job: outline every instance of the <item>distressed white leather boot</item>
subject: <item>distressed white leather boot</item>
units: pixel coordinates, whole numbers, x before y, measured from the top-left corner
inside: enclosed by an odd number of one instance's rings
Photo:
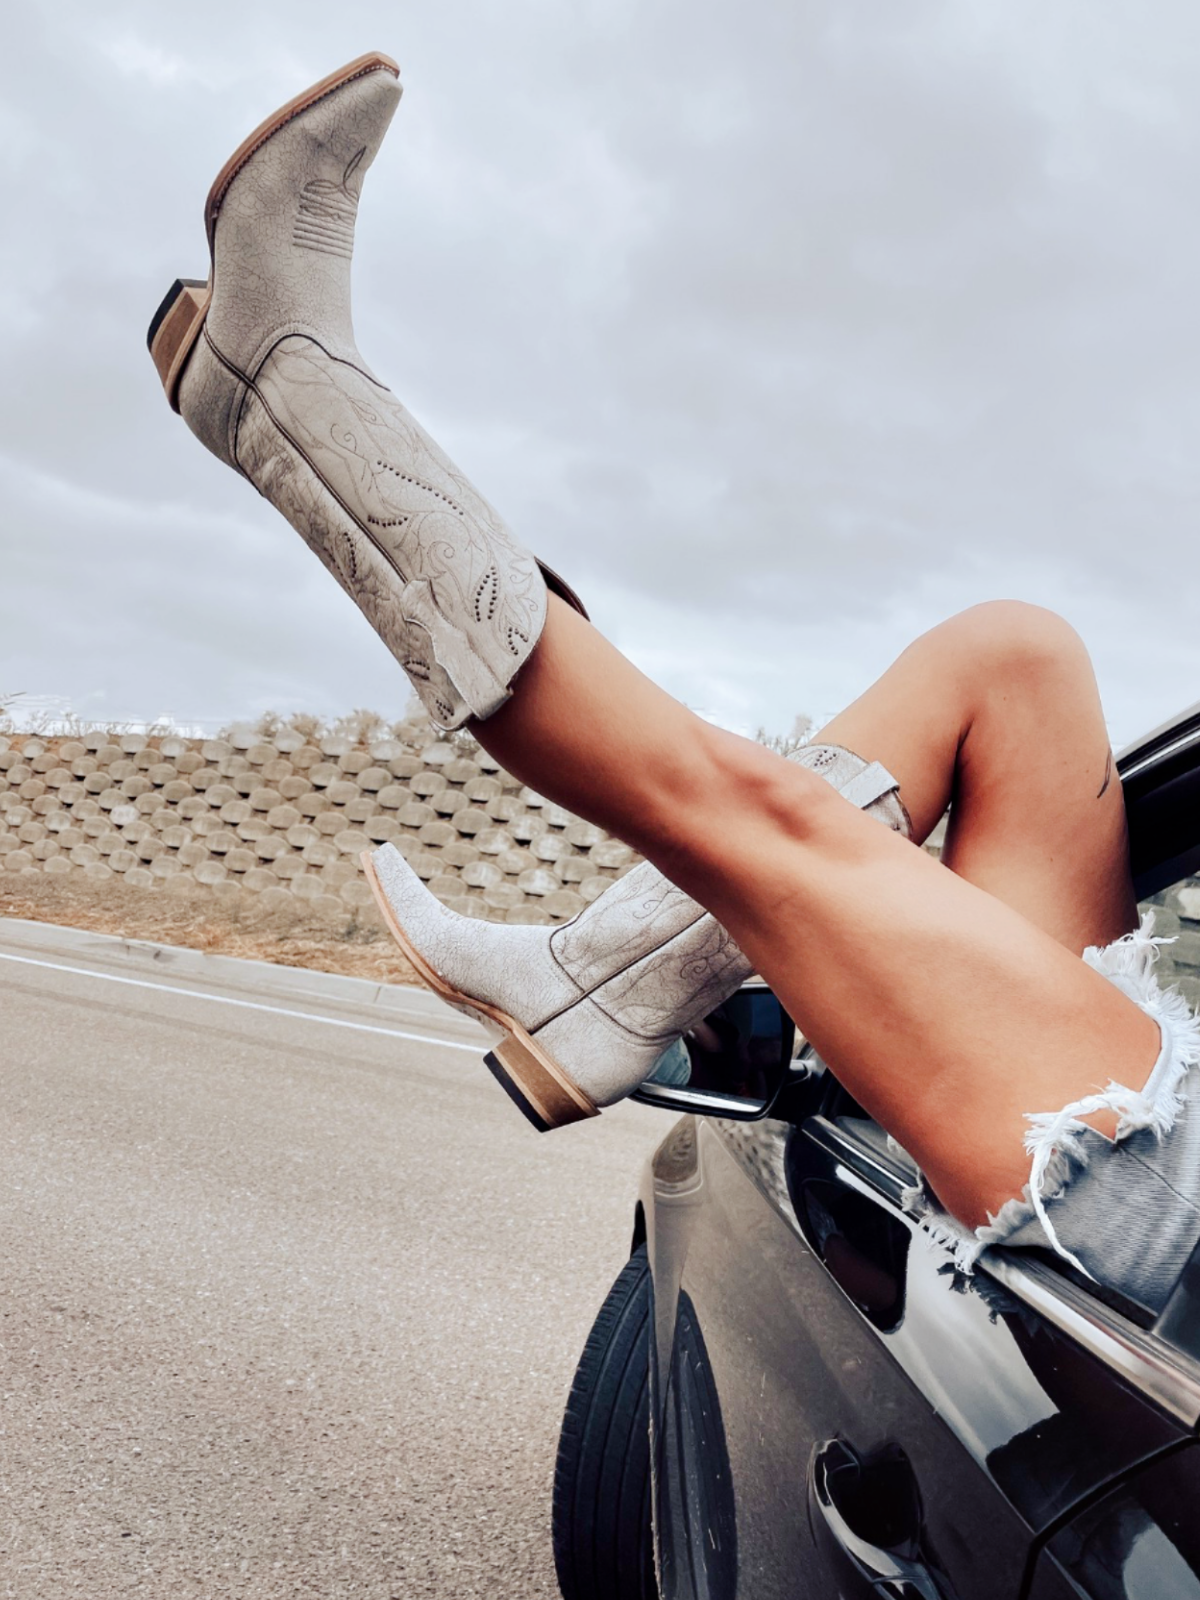
[[[214,181],[205,210],[212,266],[207,284],[179,280],[168,293],[149,328],[150,350],[171,403],[210,451],[247,477],[283,513],[359,606],[409,676],[435,723],[444,729],[493,713],[508,697],[512,680],[537,642],[545,619],[547,583],[582,612],[571,590],[518,545],[494,511],[369,369],[355,346],[350,307],[350,269],[360,188],[400,98],[397,66],[376,54],[357,59],[280,109],[243,142]]]
[[[359,190],[399,101],[398,69],[387,57],[372,54],[349,64],[284,106],[244,141],[215,179],[205,211],[212,266],[207,283],[179,280],[167,294],[149,329],[150,350],[172,405],[213,453],[247,477],[284,514],[359,606],[406,671],[436,724],[447,729],[498,710],[542,631],[548,586],[583,612],[571,590],[516,543],[497,515],[367,367],[355,345],[350,312],[350,267]],[[563,929],[503,927],[458,917],[430,895],[397,852],[387,847],[368,859],[368,875],[400,945],[433,988],[495,1029],[490,1067],[535,1124],[544,1128],[593,1114],[643,1082],[665,1047],[741,985],[750,967],[725,930],[649,865],[637,868]],[[847,752],[812,746],[800,758],[900,832],[907,826],[894,779]]]
[[[451,1004],[482,1022],[496,1041],[484,1060],[530,1121],[542,1131],[597,1114],[600,1107],[624,1098],[647,1079],[665,1048],[741,987],[753,969],[724,927],[647,862],[635,867],[569,923],[556,928],[499,925],[460,916],[435,899],[395,847],[387,845],[361,858],[386,923],[423,981]],[[826,779],[848,799],[906,837],[911,832],[896,780],[883,768],[837,746],[811,745],[794,758]]]

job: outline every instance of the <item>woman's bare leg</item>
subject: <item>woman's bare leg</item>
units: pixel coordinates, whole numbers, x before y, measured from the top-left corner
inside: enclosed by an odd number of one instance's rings
[[[1135,927],[1137,914],[1129,870],[1125,810],[1090,660],[1079,636],[1056,614],[1019,602],[996,602],[971,608],[919,638],[869,690],[822,730],[820,737],[883,763],[899,779],[918,842],[925,838],[952,799],[954,811],[942,860],[958,874],[995,895],[1076,952],[1108,942]]]
[[[1089,929],[1123,922],[1120,886],[1061,914],[1053,907],[1067,880],[1032,849],[1032,830],[1013,824],[1028,861],[1022,876],[996,821],[1012,784],[983,730],[1000,719],[970,688],[982,679],[951,652],[961,691],[924,663],[931,684],[895,761],[911,806],[931,820],[958,773],[961,805],[950,859],[978,881],[950,872],[858,812],[814,774],[700,721],[643,678],[579,618],[555,601],[536,647],[543,598],[533,561],[413,419],[359,368],[349,325],[349,250],[312,257],[301,286],[286,247],[300,198],[368,167],[398,100],[395,64],[377,56],[352,63],[276,114],[226,163],[209,212],[211,245],[223,262],[209,293],[177,285],[156,314],[150,342],[168,393],[206,446],[249,478],[289,518],[357,602],[447,726],[472,709],[484,720],[479,736],[514,772],[629,840],[727,925],[849,1087],[914,1151],[951,1209],[971,1221],[1021,1188],[1023,1111],[1073,1101],[1086,1086],[1143,1072],[1156,1048],[1155,1025],[1072,953]],[[898,678],[835,731],[868,755],[896,733],[878,709],[900,695]],[[326,327],[325,343],[309,332],[277,341],[270,329]],[[1044,764],[1040,792],[1058,797],[1050,764]]]
[[[960,774],[952,863],[977,875],[971,882],[865,817],[807,770],[699,719],[651,683],[578,616],[553,601],[545,632],[506,706],[474,730],[493,755],[532,786],[628,840],[727,926],[846,1086],[915,1156],[945,1205],[967,1224],[980,1223],[1028,1179],[1025,1113],[1058,1108],[1115,1079],[1140,1088],[1159,1051],[1158,1027],[1076,955],[1077,948],[1127,931],[1133,916],[1118,785],[1104,782],[1107,746],[1083,649],[1047,614],[1016,606],[927,636],[823,734],[892,769],[920,834],[938,818]],[[1078,745],[1016,735],[1039,726],[1039,706],[1043,717],[1068,704],[1086,728]],[[1002,814],[1011,801],[1026,821],[1020,827]],[[1040,849],[1039,826],[1062,841]],[[1099,893],[1088,882],[1089,867],[1104,881]]]

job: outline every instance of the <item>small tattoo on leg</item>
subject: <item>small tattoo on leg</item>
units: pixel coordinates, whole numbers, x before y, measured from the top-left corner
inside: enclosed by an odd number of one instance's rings
[[[1112,773],[1112,754],[1110,749],[1107,756],[1104,780],[1097,796],[1098,799],[1104,795],[1110,784]]]

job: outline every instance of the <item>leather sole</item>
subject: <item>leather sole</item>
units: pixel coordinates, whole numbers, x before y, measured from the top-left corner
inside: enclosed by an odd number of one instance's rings
[[[595,1102],[559,1066],[517,1021],[500,1009],[457,990],[434,969],[407,936],[382,888],[369,851],[360,856],[368,883],[388,929],[424,984],[451,1004],[470,1011],[491,1027],[500,1029],[503,1036],[484,1057],[487,1066],[529,1121],[541,1132],[600,1114]]]
[[[316,83],[265,119],[239,146],[222,167],[210,189],[205,203],[205,223],[210,255],[210,273],[207,281],[179,279],[173,284],[152,319],[147,337],[150,353],[172,409],[179,412],[178,390],[184,367],[200,335],[211,298],[216,223],[225,194],[246,163],[275,133],[329,94],[360,77],[377,70],[386,70],[399,77],[399,67],[391,58],[377,51],[360,57]]]

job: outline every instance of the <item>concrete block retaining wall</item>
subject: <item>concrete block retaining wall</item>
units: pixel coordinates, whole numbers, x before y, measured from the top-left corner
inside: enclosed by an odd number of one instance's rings
[[[370,903],[358,853],[384,841],[395,843],[441,901],[470,916],[511,923],[567,921],[640,859],[629,847],[522,786],[478,748],[467,754],[416,720],[397,725],[394,737],[361,741],[334,733],[307,738],[289,727],[268,735],[244,730],[205,740],[94,729],[75,739],[0,733],[0,886],[9,874],[71,874],[100,882],[118,879],[147,890],[216,895],[255,894],[265,909],[308,908],[333,920]]]
[[[392,737],[367,740],[329,733],[308,738],[288,727],[268,735],[246,729],[204,740],[94,728],[74,739],[0,733],[0,887],[15,874],[66,874],[99,882],[117,879],[146,890],[217,896],[250,893],[264,909],[304,909],[342,921],[370,903],[358,853],[386,840],[400,849],[439,899],[464,914],[501,922],[557,923],[568,920],[640,859],[629,847],[522,786],[477,747],[471,753],[436,738],[426,723],[416,719],[397,725]],[[1200,1006],[1200,877],[1156,895],[1158,931],[1176,940],[1163,948],[1159,968]]]

